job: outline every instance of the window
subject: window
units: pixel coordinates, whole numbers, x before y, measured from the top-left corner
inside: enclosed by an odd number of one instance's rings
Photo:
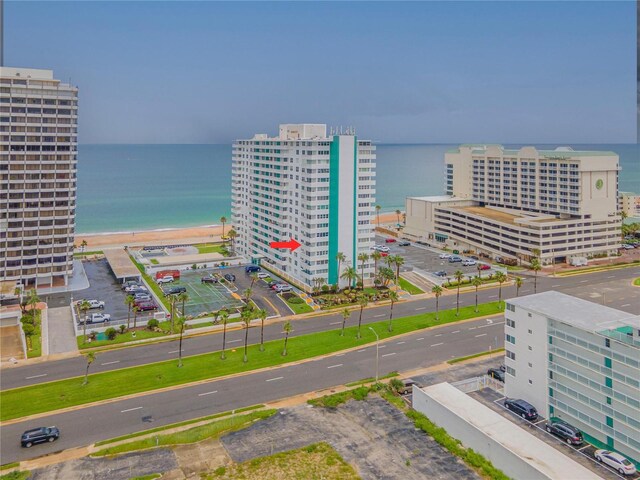
[[[530,362],[528,362],[528,366],[532,368],[532,363]]]
[[[532,385],[533,383],[531,379],[530,380],[529,378],[528,383]]]
[[[528,333],[531,334],[532,334],[532,330],[530,329],[528,329]]]
[[[529,351],[532,351],[532,346],[529,345],[528,348]]]
[[[516,376],[516,372],[515,369],[509,366],[506,366],[506,373],[514,377]]]
[[[508,318],[507,317],[506,322],[507,326],[514,328],[515,328],[515,321]]]
[[[605,339],[605,346],[608,348],[610,348],[610,339],[606,338],[608,339]]]
[[[506,350],[506,354],[507,358],[514,360],[516,360],[516,355],[515,353],[508,350]]]
[[[506,307],[508,311],[515,312],[515,305],[514,305],[507,303]]]
[[[515,338],[514,336],[507,334],[506,337],[506,341],[510,343],[514,344],[516,343]]]

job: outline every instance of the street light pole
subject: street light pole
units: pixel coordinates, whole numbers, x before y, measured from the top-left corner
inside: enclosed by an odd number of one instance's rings
[[[368,328],[373,332],[376,337],[376,368],[375,381],[376,385],[378,383],[379,375],[379,337],[378,335],[372,327]]]

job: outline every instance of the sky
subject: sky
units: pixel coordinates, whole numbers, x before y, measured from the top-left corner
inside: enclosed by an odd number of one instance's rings
[[[7,66],[53,69],[56,77],[79,86],[79,143],[226,143],[258,133],[276,134],[278,123],[324,123],[335,126],[354,126],[360,137],[387,143],[630,143],[636,141],[636,3],[630,1],[596,2],[454,2],[153,2],[59,2],[5,1],[4,59]]]

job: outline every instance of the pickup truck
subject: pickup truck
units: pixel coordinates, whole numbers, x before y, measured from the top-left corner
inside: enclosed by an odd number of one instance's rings
[[[103,323],[107,322],[111,320],[111,315],[107,314],[97,313],[92,313],[88,318],[88,323],[90,324]],[[80,320],[79,324],[84,324],[84,320]]]
[[[85,301],[89,304],[89,308],[91,309],[95,309],[97,308],[102,309],[106,306],[104,301],[92,300],[80,300],[79,299],[78,304],[80,304]]]

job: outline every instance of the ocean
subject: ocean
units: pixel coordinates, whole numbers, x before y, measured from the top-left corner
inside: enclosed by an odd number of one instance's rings
[[[79,146],[78,159],[78,194],[76,222],[78,233],[93,233],[149,230],[218,224],[221,216],[230,217],[231,179],[231,145],[208,144],[204,145],[94,145],[84,144]],[[404,209],[405,196],[442,195],[444,184],[444,153],[458,144],[425,144],[413,145],[377,144],[377,202],[384,212]],[[640,146],[636,144],[598,144],[594,145],[569,145],[576,150],[611,150],[619,155],[622,168],[619,183],[620,190],[640,192]],[[558,145],[535,145],[541,149],[552,149]],[[507,145],[516,148],[522,145]]]

